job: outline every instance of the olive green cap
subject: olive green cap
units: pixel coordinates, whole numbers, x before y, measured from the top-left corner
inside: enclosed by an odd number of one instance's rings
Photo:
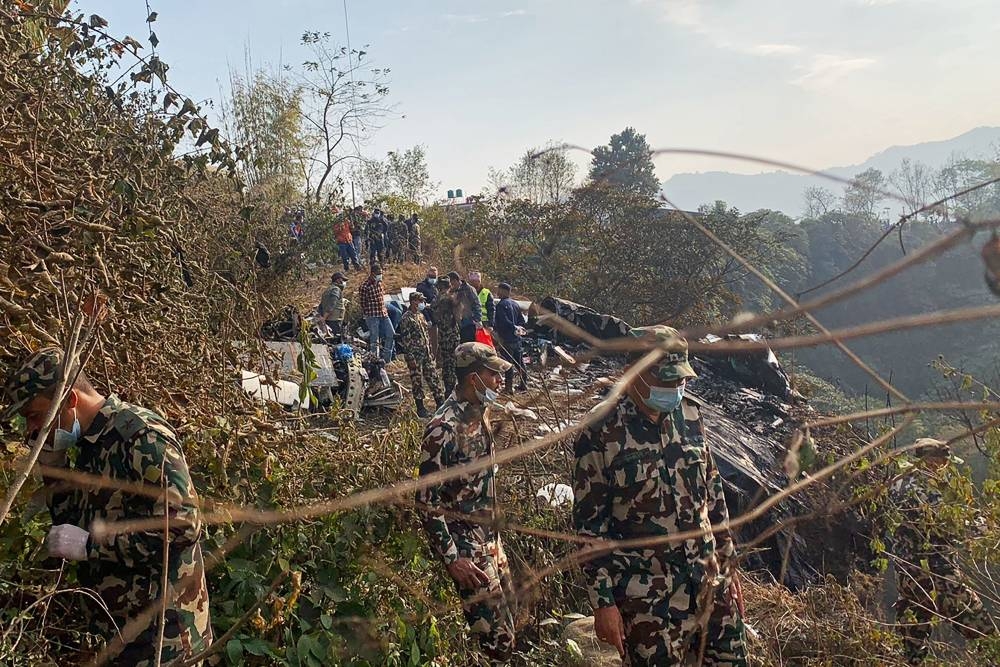
[[[455,368],[466,368],[478,364],[499,373],[504,373],[511,368],[512,364],[500,357],[494,348],[483,343],[473,342],[459,344],[455,350]]]
[[[12,375],[8,378],[3,391],[3,400],[9,404],[0,415],[0,420],[6,421],[18,414],[27,404],[40,394],[53,387],[59,382],[62,370],[63,352],[57,347],[46,347],[35,353]]]
[[[687,340],[683,339],[675,328],[664,325],[655,325],[641,328],[633,328],[628,335],[644,340],[648,340],[651,344],[666,348],[663,356],[653,367],[653,373],[660,381],[671,382],[684,379],[693,379],[698,377],[689,361]]]

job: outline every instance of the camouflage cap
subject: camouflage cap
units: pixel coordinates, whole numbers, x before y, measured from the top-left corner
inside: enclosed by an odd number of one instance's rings
[[[483,343],[473,342],[467,342],[459,345],[455,350],[455,368],[466,368],[478,364],[500,373],[504,373],[511,368],[512,364],[501,358],[493,347]]]
[[[666,350],[663,357],[653,368],[654,375],[660,380],[666,382],[672,382],[683,379],[692,379],[698,377],[689,361],[687,341],[681,337],[675,328],[663,325],[656,325],[640,328],[633,328],[628,335],[649,341],[653,344],[660,345],[666,344]]]
[[[33,354],[14,374],[9,377],[4,387],[3,397],[9,406],[0,413],[0,420],[9,420],[19,412],[23,407],[37,396],[56,385],[60,379],[63,357],[63,352],[57,347],[46,347]]]

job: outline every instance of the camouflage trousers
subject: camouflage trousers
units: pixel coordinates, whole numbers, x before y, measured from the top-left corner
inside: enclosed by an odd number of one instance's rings
[[[450,394],[454,388],[457,381],[455,367],[455,350],[460,342],[458,334],[457,328],[452,331],[439,327],[439,333],[438,344],[441,361],[441,371],[444,390],[445,394]]]
[[[659,574],[631,574],[624,583],[623,595],[618,601],[624,625],[626,654],[623,667],[657,667],[699,665],[718,667],[747,667],[747,661],[744,623],[732,595],[731,578],[721,579],[713,591],[701,591],[712,607],[708,610],[697,609],[695,602],[700,592],[693,589],[689,573],[676,570]]]
[[[498,538],[486,544],[463,545],[459,547],[460,556],[470,558],[489,577],[489,583],[474,589],[466,589],[456,584],[462,603],[463,613],[473,635],[477,637],[482,652],[494,663],[506,663],[510,658],[515,646],[514,610],[516,599],[508,562],[501,543]]]
[[[165,616],[162,651],[158,663],[156,652],[159,640],[159,615],[155,615],[147,626],[113,658],[106,664],[133,667],[152,667],[157,664],[167,665],[184,660],[207,649],[213,642],[213,633],[207,614],[200,618],[187,611],[168,607]],[[116,637],[117,630],[107,628],[107,613],[95,606],[91,611],[95,616],[90,629],[110,640]],[[144,611],[138,608],[131,617],[115,615],[116,628],[124,628],[130,620]],[[217,655],[207,661],[196,664],[219,664]]]
[[[429,355],[425,349],[415,354],[407,352],[405,356],[411,382],[411,388],[414,400],[419,406],[425,399],[424,387],[425,382],[428,386],[438,406],[443,402],[445,397],[433,359]]]
[[[926,658],[928,650],[926,643],[931,634],[935,622],[941,621],[950,623],[955,630],[967,639],[972,640],[998,632],[977,593],[965,584],[960,570],[952,567],[937,570],[934,574],[917,567],[898,566],[896,575],[898,596],[895,606],[897,624],[904,641],[904,649],[909,664],[919,664]]]

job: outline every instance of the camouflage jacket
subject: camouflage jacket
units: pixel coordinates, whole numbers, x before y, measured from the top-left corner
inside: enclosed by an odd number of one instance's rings
[[[936,571],[954,566],[955,540],[944,528],[943,524],[934,515],[942,503],[942,496],[935,488],[935,479],[926,469],[919,469],[895,482],[890,491],[890,500],[893,509],[898,515],[899,523],[890,531],[889,540],[895,555],[905,563],[918,567],[930,566]]]
[[[428,330],[428,323],[422,313],[416,313],[408,310],[404,313],[400,322],[398,338],[407,355],[415,358],[430,357],[430,342]]]
[[[432,305],[433,319],[440,332],[446,333],[451,330],[455,330],[457,334],[459,324],[458,313],[458,305],[454,296],[447,290],[443,289],[438,291],[437,297]]]
[[[177,600],[167,608],[163,660],[200,652],[212,643],[208,594],[201,548],[198,498],[183,455],[172,429],[160,416],[148,410],[125,403],[112,394],[78,442],[79,451],[73,468],[81,472],[135,484],[145,484],[154,493],[164,488],[167,501],[108,488],[54,489],[49,502],[53,524],[72,524],[90,531],[95,520],[107,522],[153,518],[162,519],[169,526],[168,579],[168,594]],[[163,529],[118,535],[102,543],[91,537],[87,544],[88,558],[78,564],[77,574],[80,585],[97,591],[119,628],[162,596],[164,533]],[[107,614],[95,607],[91,615],[94,630],[109,638],[116,632]],[[157,616],[136,643],[158,635]],[[148,644],[150,662],[154,660],[155,642]]]
[[[426,509],[425,527],[431,545],[447,565],[462,556],[467,557],[479,554],[496,536],[495,530],[489,526],[455,517],[451,513],[469,514],[485,519],[493,518],[495,511],[495,485],[493,464],[417,492],[415,501]],[[493,437],[481,408],[462,401],[453,392],[437,411],[425,429],[419,473],[420,477],[493,456]],[[447,518],[441,510],[450,513]]]
[[[389,238],[389,242],[395,246],[400,247],[407,244],[408,234],[408,229],[404,220],[396,220],[390,223]]]
[[[574,508],[573,517],[576,530],[583,536],[615,540],[674,534],[728,523],[728,512],[721,479],[704,438],[698,406],[687,397],[675,412],[656,424],[640,411],[627,394],[601,419],[582,432],[575,444]],[[708,563],[714,563],[724,573],[726,560],[735,555],[735,547],[728,529],[700,537],[653,548],[622,549],[586,562],[583,568],[590,585],[590,599],[595,608],[614,605],[617,591],[623,589],[629,576],[656,574],[666,566],[689,575],[693,586],[698,586]]]

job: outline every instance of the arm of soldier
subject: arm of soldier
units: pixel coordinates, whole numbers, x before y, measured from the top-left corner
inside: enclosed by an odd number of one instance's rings
[[[415,499],[418,506],[423,506],[425,513],[423,525],[431,545],[448,566],[460,558],[443,513],[435,512],[441,505],[441,485],[433,485],[417,491]],[[449,466],[449,459],[454,446],[454,433],[451,428],[439,422],[433,422],[428,425],[422,444],[422,457],[419,469],[419,476],[423,477],[444,469]]]
[[[80,522],[79,494],[72,489],[65,489],[65,484],[54,480],[45,484],[51,484],[52,489],[48,499],[48,507],[53,525],[71,524],[76,525]]]
[[[410,317],[408,313],[404,313],[395,336],[398,343],[402,345],[404,349],[409,350],[409,339],[411,335]]]
[[[575,529],[580,535],[600,539],[608,538],[611,514],[609,505],[610,485],[607,479],[604,453],[605,449],[600,430],[586,429],[578,437],[574,448],[575,456],[573,520]],[[611,560],[611,553],[603,553],[583,563],[582,569],[589,583],[588,593],[594,610],[615,605],[612,579],[609,567]]]
[[[196,543],[199,537],[201,525],[197,494],[182,452],[173,435],[164,430],[154,427],[142,430],[133,439],[129,448],[131,472],[135,479],[155,489],[161,489],[164,493],[156,500],[132,497],[127,516],[132,519],[165,518],[167,539],[173,548],[182,550]],[[118,534],[106,541],[95,540],[92,535],[87,545],[88,558],[120,562],[137,562],[161,556],[164,543],[164,531],[160,529],[132,533]]]
[[[727,573],[730,560],[735,558],[736,554],[735,542],[729,527],[729,513],[724,491],[724,485],[710,449],[706,442],[705,450],[706,464],[707,496],[709,520],[715,529],[714,534],[716,538],[716,552],[720,570],[723,574]]]

